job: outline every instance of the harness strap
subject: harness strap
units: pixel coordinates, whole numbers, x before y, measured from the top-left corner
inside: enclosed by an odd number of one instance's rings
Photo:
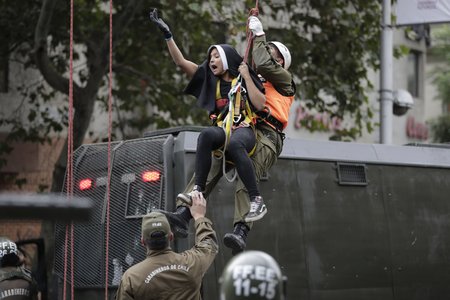
[[[262,122],[266,123],[272,127],[277,131],[280,133],[282,133],[283,129],[283,123],[271,115],[270,109],[267,107],[266,106],[265,110],[257,112],[256,114],[257,116],[257,123],[262,123]]]
[[[272,116],[266,116],[268,117],[258,119],[258,123],[264,122],[265,123],[274,128],[277,132],[282,133],[283,129],[283,125],[279,120]]]
[[[241,97],[240,87],[238,92],[237,90],[234,106],[234,112],[233,116],[235,117],[240,116]]]
[[[224,177],[230,182],[234,181],[238,173],[235,171],[234,175],[230,179],[226,174],[226,164],[231,162],[226,160],[225,155],[226,149],[232,134],[232,131],[242,125],[245,126],[251,126],[256,137],[256,134],[254,126],[256,118],[256,114],[252,110],[248,100],[244,98],[243,94],[245,90],[242,86],[242,79],[240,75],[238,77],[232,80],[231,88],[228,94],[229,101],[228,105],[228,109],[223,109],[215,119],[214,124],[223,128],[225,132],[225,142],[222,148],[213,152],[214,157],[218,159],[222,159]],[[220,81],[217,81],[216,92],[216,99],[221,99],[220,86]],[[256,143],[252,150],[248,154],[249,156],[253,155],[256,149]]]

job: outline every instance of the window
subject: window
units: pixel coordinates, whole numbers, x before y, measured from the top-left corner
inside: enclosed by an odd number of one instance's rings
[[[410,51],[410,52],[407,59],[407,89],[408,91],[413,97],[418,98],[419,96],[419,70],[420,70],[419,66],[420,58],[420,52],[416,51]]]

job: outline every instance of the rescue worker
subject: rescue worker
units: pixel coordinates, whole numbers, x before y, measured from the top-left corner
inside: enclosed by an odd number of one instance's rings
[[[37,285],[32,276],[30,271],[23,267],[23,260],[19,255],[18,249],[16,243],[5,237],[0,237],[0,299],[15,300],[38,299],[38,290]]]
[[[260,19],[252,15],[249,19],[249,28],[255,36],[253,43],[252,58],[265,88],[266,100],[265,105],[270,109],[270,115],[262,116],[256,126],[257,132],[257,139],[256,148],[251,158],[254,164],[257,181],[270,169],[276,161],[282,150],[284,137],[283,130],[287,127],[290,108],[293,102],[296,89],[292,74],[287,70],[291,64],[291,54],[286,46],[277,41],[267,42]],[[235,209],[233,225],[233,232],[224,235],[224,245],[231,249],[234,255],[246,249],[246,241],[254,220],[248,218],[248,212],[254,209],[267,209],[264,207],[249,207],[248,194],[242,182],[239,177],[235,194]],[[187,237],[189,218],[182,208],[185,204],[185,199],[178,199],[176,212],[167,215],[178,237]],[[216,162],[211,168],[204,193],[208,196],[222,175],[222,166]],[[183,193],[188,192],[194,184],[192,179]]]
[[[253,300],[258,299],[265,300],[269,299],[278,300],[286,300],[286,285],[287,279],[283,276],[279,266],[273,257],[266,253],[261,251],[246,251],[232,258],[226,266],[219,280],[220,284],[220,300]]]
[[[252,57],[258,74],[260,75],[265,88],[266,98],[266,106],[268,109],[268,114],[262,115],[256,126],[257,130],[257,146],[252,158],[254,164],[256,176],[258,181],[273,165],[281,153],[283,146],[284,135],[283,130],[287,127],[290,109],[293,102],[296,89],[292,74],[288,70],[291,64],[291,55],[287,47],[281,43],[276,41],[266,42],[266,37],[260,20],[252,15],[249,19],[249,28],[255,37],[253,41]],[[224,239],[224,243],[227,247],[232,249],[233,255],[242,251],[246,248],[246,241],[249,231],[254,223],[246,217],[247,212],[252,209],[248,204],[248,195],[242,182],[238,180],[235,196],[234,228],[232,233],[225,234]]]
[[[218,252],[218,246],[216,234],[212,227],[212,223],[206,216],[206,201],[200,192],[193,192],[192,197],[192,206],[190,206],[190,212],[195,221],[196,234],[195,244],[192,248],[181,253],[177,253],[171,250],[169,242],[174,239],[167,218],[160,212],[154,211],[143,217],[142,222],[142,243],[147,247],[147,256],[145,260],[131,267],[123,275],[116,296],[117,300],[135,299],[174,300],[201,300],[200,290],[202,279]]]
[[[228,45],[214,45],[209,48],[207,58],[200,66],[184,58],[174,40],[169,27],[157,14],[156,8],[150,14],[150,18],[163,33],[166,40],[169,52],[176,65],[180,67],[188,76],[191,80],[185,90],[186,93],[197,97],[199,106],[208,110],[212,119],[216,125],[205,128],[198,137],[195,167],[195,184],[185,193],[178,196],[190,201],[189,196],[190,191],[205,191],[207,179],[212,163],[212,152],[226,146],[225,156],[232,162],[249,195],[248,204],[252,203],[254,210],[249,212],[248,216],[255,220],[261,218],[265,213],[265,206],[258,187],[254,167],[249,155],[256,146],[256,138],[254,124],[253,111],[262,110],[265,106],[264,88],[255,72],[249,68],[235,49]],[[220,122],[232,117],[229,111],[230,92],[236,85],[239,75],[244,79],[241,91],[246,90],[248,96],[242,95],[248,100],[241,103],[247,103],[240,106],[241,111],[238,118],[233,118],[232,132],[228,139],[227,132],[220,126]],[[179,213],[189,218],[189,210],[185,207],[181,207]]]

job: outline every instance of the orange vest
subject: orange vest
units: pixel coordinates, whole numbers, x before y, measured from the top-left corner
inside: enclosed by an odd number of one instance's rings
[[[277,92],[273,85],[267,81],[263,83],[265,89],[265,93],[266,101],[265,105],[270,109],[270,115],[275,118],[283,124],[283,129],[285,129],[287,125],[290,109],[294,99],[294,96],[284,96]]]

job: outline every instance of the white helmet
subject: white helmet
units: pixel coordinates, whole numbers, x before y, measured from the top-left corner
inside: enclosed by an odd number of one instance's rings
[[[291,55],[288,48],[283,44],[281,42],[275,41],[270,41],[269,44],[273,44],[276,47],[283,57],[284,61],[284,68],[287,70],[291,64]]]

